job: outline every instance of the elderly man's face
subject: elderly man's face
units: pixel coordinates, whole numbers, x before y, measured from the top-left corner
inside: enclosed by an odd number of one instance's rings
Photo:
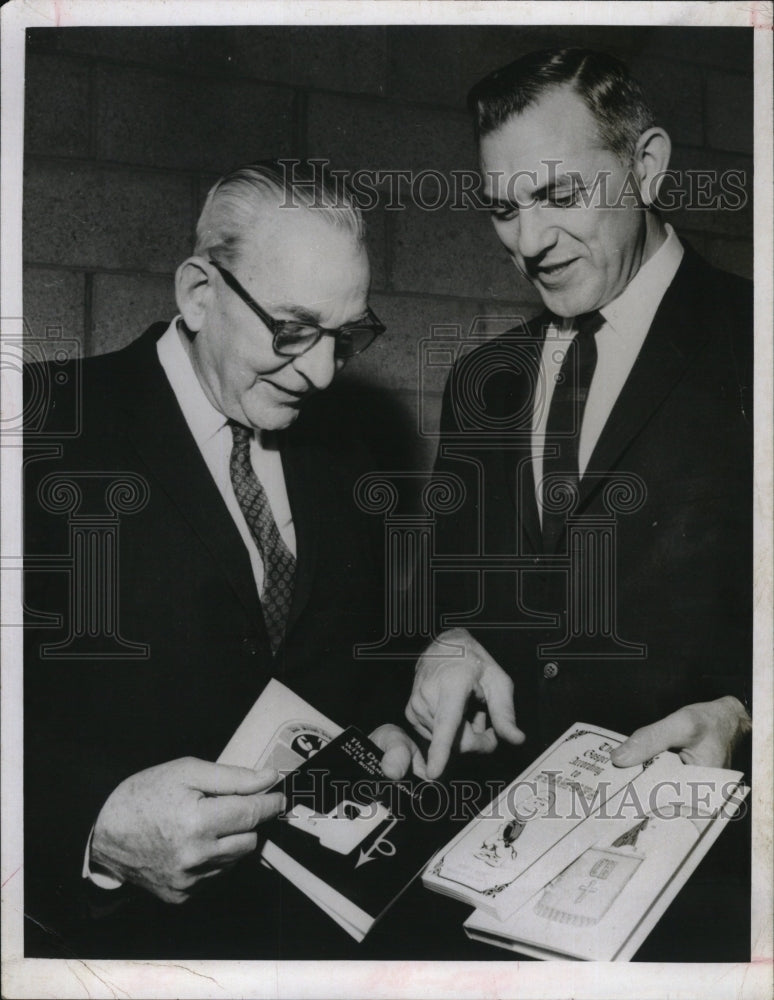
[[[213,269],[205,320],[192,345],[194,364],[210,400],[224,415],[240,423],[264,430],[283,430],[297,418],[302,401],[315,392],[325,389],[345,362],[334,358],[334,337],[324,335],[310,351],[296,358],[280,357],[273,350],[271,332],[251,309],[231,290]],[[350,233],[334,227],[310,209],[270,209],[255,239],[247,247],[231,269],[244,288],[276,319],[303,320],[331,330],[362,318],[366,310],[370,268],[365,250]]]
[[[645,239],[645,212],[638,203],[637,190],[627,168],[614,153],[604,147],[593,116],[579,96],[566,86],[548,92],[535,104],[480,141],[480,156],[486,194],[496,201],[492,215],[496,232],[519,270],[537,288],[546,306],[559,316],[573,316],[602,307],[618,295],[640,267]],[[589,205],[572,203],[573,182],[567,175],[580,175]],[[622,194],[623,207],[613,206]],[[604,187],[593,189],[603,176]]]

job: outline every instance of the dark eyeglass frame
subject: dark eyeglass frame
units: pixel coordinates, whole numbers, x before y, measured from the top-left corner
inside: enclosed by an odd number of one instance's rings
[[[368,306],[365,318],[369,322],[358,322],[347,324],[337,329],[325,328],[313,323],[306,323],[299,320],[279,320],[271,316],[246,290],[232,273],[218,262],[210,258],[209,263],[216,268],[226,284],[261,320],[272,334],[274,352],[282,357],[299,357],[314,347],[324,335],[333,336],[335,340],[334,354],[337,359],[347,359],[353,357],[367,349],[379,335],[385,332],[386,327]],[[287,336],[288,327],[304,327],[317,333],[313,339],[298,341],[296,349],[292,345],[282,344],[283,333]],[[361,331],[363,335],[369,334],[371,339],[365,340],[354,350],[342,340],[342,335],[352,334],[356,331]]]

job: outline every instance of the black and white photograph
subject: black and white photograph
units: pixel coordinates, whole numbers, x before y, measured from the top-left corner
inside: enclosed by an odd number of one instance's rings
[[[772,7],[771,3],[302,2],[10,2],[2,7],[2,420],[2,921],[3,997],[654,998],[766,1000],[774,991],[772,915]]]

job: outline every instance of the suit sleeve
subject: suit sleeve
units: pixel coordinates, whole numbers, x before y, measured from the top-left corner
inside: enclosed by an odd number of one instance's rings
[[[45,485],[61,481],[66,492],[67,472],[89,470],[77,422],[82,414],[80,361],[54,371],[42,365],[25,370],[25,414],[24,473],[24,716],[25,911],[28,953],[57,954],[73,945],[98,910],[119,906],[133,890],[125,889],[107,894],[82,877],[84,854],[96,816],[112,790],[128,775],[108,755],[100,752],[100,729],[116,724],[105,704],[105,664],[99,660],[57,657],[56,651],[70,625],[72,544],[66,512],[56,510],[56,495]],[[35,395],[41,386],[51,388],[41,422],[35,422]],[[57,390],[56,373],[65,389]]]

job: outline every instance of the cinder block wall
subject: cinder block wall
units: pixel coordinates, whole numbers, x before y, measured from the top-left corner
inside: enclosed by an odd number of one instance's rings
[[[150,322],[174,315],[172,280],[176,265],[189,253],[196,216],[210,183],[223,171],[244,161],[272,156],[320,156],[343,168],[448,171],[476,166],[465,100],[468,87],[486,72],[534,48],[571,44],[603,48],[627,60],[647,89],[674,143],[673,165],[686,170],[744,170],[748,200],[742,210],[684,209],[667,216],[696,248],[722,267],[750,276],[752,268],[752,32],[744,29],[445,27],[377,27],[316,27],[58,29],[29,31],[26,71],[24,227],[25,317],[36,338],[53,326],[78,339],[85,356],[117,349],[137,337]],[[482,213],[460,211],[386,210],[383,191],[380,205],[368,213],[374,309],[389,327],[387,336],[346,371],[342,388],[357,402],[364,422],[373,422],[380,459],[389,467],[426,471],[432,460],[444,370],[422,371],[417,345],[437,327],[483,330],[487,336],[537,312],[536,294],[519,279]],[[417,387],[424,382],[421,414]]]

